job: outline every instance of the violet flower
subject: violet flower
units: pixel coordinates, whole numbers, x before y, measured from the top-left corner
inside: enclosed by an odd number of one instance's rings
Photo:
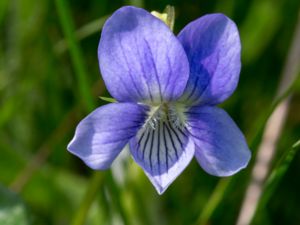
[[[99,64],[102,75],[109,92],[118,102],[99,107],[79,123],[73,139],[68,146],[68,150],[80,158],[90,167],[98,170],[107,169],[128,142],[133,159],[140,165],[160,195],[185,168],[195,156],[200,165],[207,173],[217,176],[229,176],[246,167],[251,155],[243,135],[237,126],[227,113],[215,106],[231,96],[237,85],[241,66],[240,57],[241,48],[238,30],[234,22],[222,14],[212,14],[206,15],[188,24],[176,37],[164,23],[143,9],[127,6],[119,9],[108,19],[103,28],[98,50]]]

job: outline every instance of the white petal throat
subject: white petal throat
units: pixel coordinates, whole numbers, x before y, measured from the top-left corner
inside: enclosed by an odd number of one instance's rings
[[[149,116],[144,125],[130,142],[130,149],[135,161],[142,167],[147,175],[155,186],[159,193],[162,193],[167,187],[183,170],[190,162],[194,155],[194,144],[185,125],[185,118],[182,110],[181,112],[173,106],[159,106],[150,111]]]

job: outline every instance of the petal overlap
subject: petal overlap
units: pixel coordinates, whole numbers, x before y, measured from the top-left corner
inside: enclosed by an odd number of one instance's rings
[[[189,65],[187,57],[181,44],[177,38],[163,22],[142,9],[130,6],[126,6],[119,9],[108,19],[103,28],[98,50],[99,63],[101,72],[107,88],[112,96],[121,102],[150,102],[159,103],[165,101],[170,101],[178,99],[182,94],[189,76]]]
[[[189,60],[190,66],[190,76],[182,100],[192,102],[194,105],[201,104],[215,105],[222,102],[232,94],[236,87],[238,82],[241,65],[241,55],[240,57],[241,47],[238,30],[234,22],[224,15],[222,14],[209,14],[198,19],[190,23],[179,33],[178,38],[181,42],[185,50]]]
[[[247,166],[251,155],[244,137],[240,130],[224,110],[216,107],[205,106],[203,107],[191,107],[187,113],[188,121],[188,128],[195,144],[195,157],[203,169],[210,174],[217,176],[229,176],[234,174]]]
[[[132,137],[136,135],[137,132],[143,124],[146,118],[148,107],[131,103],[112,103],[96,109],[80,122],[76,129],[74,137],[68,146],[68,150],[73,154],[74,154],[84,161],[88,166],[94,169],[107,169],[120,152]]]
[[[191,138],[189,137],[188,132],[185,128],[176,127],[168,121],[160,121],[155,129],[148,127],[141,129],[135,137],[131,139],[130,144],[131,152],[135,161],[141,166],[152,183],[161,195],[175,179],[186,167],[194,156],[194,144]]]

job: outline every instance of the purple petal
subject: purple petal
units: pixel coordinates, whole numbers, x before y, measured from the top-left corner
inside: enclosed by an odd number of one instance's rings
[[[68,150],[73,154],[77,156],[85,162],[90,167],[94,169],[107,169],[120,152],[132,137],[136,135],[137,132],[143,124],[146,118],[147,112],[147,107],[131,103],[112,103],[98,108],[81,121],[77,127],[74,137],[68,146]]]
[[[214,105],[222,102],[232,94],[236,87],[238,82],[241,65],[240,57],[241,47],[239,34],[235,23],[223,14],[209,14],[198,19],[188,24],[180,33],[178,37],[184,47],[190,63],[190,77],[184,94],[183,100],[188,100],[194,104],[205,104]]]
[[[194,156],[194,143],[188,135],[188,131],[174,126],[174,125],[167,121],[160,121],[155,129],[148,126],[139,131],[136,137],[132,138],[130,141],[130,147],[134,160],[142,167],[159,194],[162,194],[167,188],[186,167]]]
[[[202,168],[208,173],[217,176],[229,176],[246,167],[250,159],[251,155],[244,137],[239,129],[234,122],[226,112],[219,108],[206,106],[204,107],[192,107],[187,114],[189,131],[193,138],[196,146],[195,155]]]
[[[186,85],[189,74],[189,66],[186,54],[181,44],[166,25],[160,20],[156,18],[143,9],[127,6],[119,9],[108,19],[104,26],[98,49],[98,54],[100,67],[104,81],[111,95],[121,102],[158,102],[174,100],[180,97]]]

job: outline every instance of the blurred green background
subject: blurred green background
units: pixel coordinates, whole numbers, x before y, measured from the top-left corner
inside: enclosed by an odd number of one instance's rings
[[[25,224],[49,225],[80,224],[78,217],[85,217],[84,209],[88,209],[81,203],[88,187],[93,189],[90,183],[93,176],[100,185],[96,189],[95,195],[91,195],[92,205],[86,212],[85,224],[132,224],[137,225],[164,224],[235,224],[251,171],[251,166],[241,172],[232,179],[221,200],[207,221],[201,222],[200,215],[206,208],[210,196],[220,179],[206,174],[194,160],[162,196],[158,195],[139,167],[125,154],[121,156],[110,171],[101,172],[95,177],[92,171],[78,159],[66,151],[66,147],[73,135],[78,122],[95,108],[105,103],[97,96],[109,96],[101,79],[98,66],[97,49],[102,25],[107,17],[122,5],[135,5],[150,10],[162,11],[167,4],[175,5],[176,19],[174,32],[178,33],[187,23],[207,13],[222,12],[234,20],[239,27],[243,49],[243,64],[239,86],[233,96],[222,105],[234,119],[255,151],[259,141],[252,141],[263,124],[263,117],[267,112],[273,101],[292,40],[296,25],[300,7],[300,0],[189,0],[181,1],[151,0],[147,1],[137,0],[128,1],[94,0],[87,1],[73,0],[40,1],[32,0],[0,0],[0,7],[0,204],[0,225]],[[256,213],[252,224],[284,224],[295,225],[300,224],[300,155],[296,154],[265,206]],[[300,89],[296,87],[293,91],[289,113],[277,146],[277,150],[272,166],[300,137]],[[251,165],[255,162],[253,156]]]

